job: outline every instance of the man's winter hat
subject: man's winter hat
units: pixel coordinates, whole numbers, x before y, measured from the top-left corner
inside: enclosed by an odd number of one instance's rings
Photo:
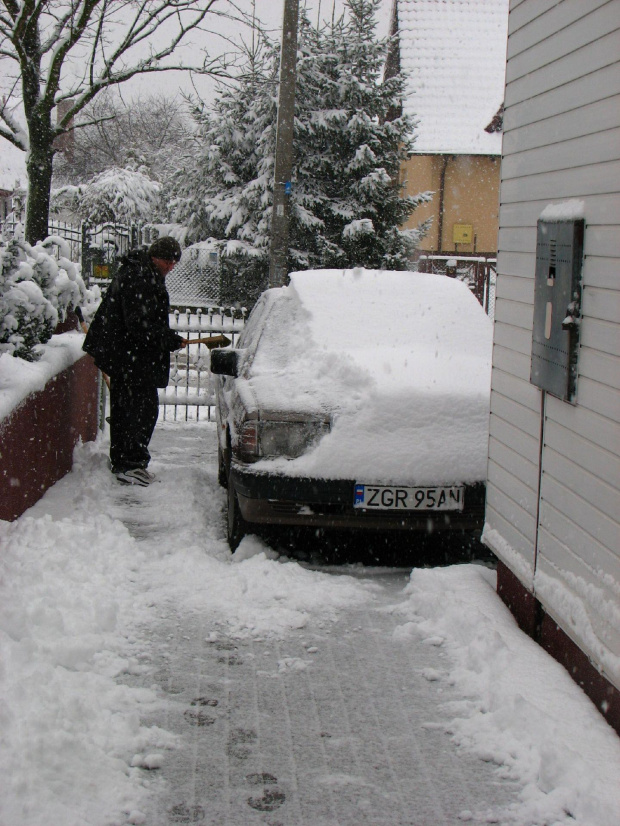
[[[172,237],[168,236],[159,238],[149,247],[148,251],[149,257],[160,259],[166,261],[173,261],[177,262],[180,260],[182,251],[178,241]]]

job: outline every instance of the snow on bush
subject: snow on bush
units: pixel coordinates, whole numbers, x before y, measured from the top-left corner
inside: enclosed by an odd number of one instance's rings
[[[95,224],[111,221],[127,223],[152,220],[159,206],[161,185],[148,177],[142,169],[136,169],[112,167],[96,175],[84,185],[62,187],[54,192],[52,198],[52,208],[54,212],[75,216]]]
[[[51,236],[33,246],[22,240],[14,239],[0,249],[0,351],[28,361],[36,361],[39,355],[36,348],[50,339],[59,321],[64,319],[68,310],[78,305],[95,303],[98,297],[95,291],[87,290],[76,265],[70,259],[69,244],[58,236]]]

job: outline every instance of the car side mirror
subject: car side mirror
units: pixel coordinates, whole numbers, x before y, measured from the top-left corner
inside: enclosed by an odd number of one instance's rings
[[[234,377],[238,377],[238,353],[236,350],[222,349],[215,349],[211,351],[210,360],[210,369],[213,374],[224,375]]]

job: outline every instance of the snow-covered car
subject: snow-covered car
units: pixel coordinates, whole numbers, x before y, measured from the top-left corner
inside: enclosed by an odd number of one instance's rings
[[[220,483],[228,488],[228,536],[231,548],[262,525],[314,526],[318,528],[360,528],[386,530],[478,530],[483,521],[489,413],[492,324],[466,284],[442,275],[355,269],[293,272],[288,286],[266,290],[255,306],[234,349],[212,351],[211,369],[216,375]]]

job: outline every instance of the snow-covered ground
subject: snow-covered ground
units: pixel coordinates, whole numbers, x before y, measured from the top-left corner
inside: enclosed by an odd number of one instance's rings
[[[161,423],[156,430],[151,468],[161,479],[146,489],[120,487],[107,469],[107,440],[77,448],[74,469],[17,522],[0,524],[0,826],[100,826],[192,822],[210,824],[347,824],[435,826],[459,822],[512,824],[518,826],[616,826],[620,821],[620,740],[564,670],[523,634],[494,592],[494,572],[479,564],[415,570],[398,580],[358,566],[337,571],[314,569],[282,556],[254,537],[247,537],[232,557],[224,540],[223,493],[217,486],[215,425]],[[333,736],[343,717],[334,716],[331,731],[321,731],[324,794],[317,807],[336,791],[340,815],[321,815],[297,804],[304,791],[299,785],[279,793],[270,774],[245,773],[246,782],[268,785],[242,809],[228,802],[225,817],[217,807],[230,788],[216,784],[200,804],[173,806],[164,821],[153,816],[155,802],[170,797],[183,778],[168,769],[191,751],[181,731],[169,726],[173,695],[164,689],[163,662],[171,680],[178,661],[197,641],[204,647],[238,646],[274,698],[281,687],[308,686],[326,698],[349,665],[336,659],[327,671],[323,653],[347,642],[355,660],[373,669],[372,713],[365,709],[370,731],[358,730],[358,776],[330,764],[329,752],[346,755],[344,739]],[[272,725],[261,747],[275,757],[295,739],[298,759],[313,767],[312,731],[295,731],[292,717],[279,742]],[[203,696],[193,700],[193,730],[216,738],[226,723],[215,701]],[[419,736],[434,744],[434,775],[424,783],[404,770]],[[237,728],[226,759],[244,767],[256,745],[247,729]],[[374,782],[383,762],[399,777],[380,789]],[[375,758],[370,726],[375,718],[385,739]],[[424,789],[438,798],[398,815]],[[387,738],[396,725],[396,697],[413,697],[400,705],[400,738]],[[418,685],[394,685],[387,677],[398,669]],[[459,800],[465,768],[471,773],[469,799]],[[208,678],[223,690],[230,680],[211,671]],[[383,818],[370,814],[381,795]],[[340,696],[345,716],[356,711]],[[199,628],[191,641],[182,629]],[[493,785],[497,800],[484,799]],[[390,754],[390,742],[402,752]]]

